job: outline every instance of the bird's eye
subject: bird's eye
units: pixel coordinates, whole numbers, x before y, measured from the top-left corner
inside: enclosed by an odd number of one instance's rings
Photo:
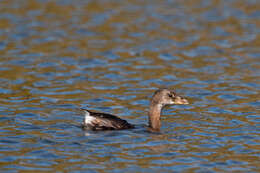
[[[173,98],[173,95],[172,94],[168,94],[169,97],[172,98]]]

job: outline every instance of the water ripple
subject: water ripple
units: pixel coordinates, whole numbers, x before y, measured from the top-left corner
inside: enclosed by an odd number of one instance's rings
[[[25,172],[32,171],[57,172],[119,172],[259,172],[259,142],[260,138],[259,117],[259,47],[258,43],[259,31],[257,1],[210,1],[135,1],[68,1],[64,0],[52,1],[23,0],[18,2],[0,2],[0,120],[0,154],[1,170],[5,172]],[[191,104],[171,106],[162,111],[162,128],[160,133],[150,133],[146,129],[149,100],[154,90],[162,87],[169,87],[187,98]],[[83,117],[80,107],[116,114],[134,124],[138,127],[132,130],[99,132],[83,131],[80,127]]]

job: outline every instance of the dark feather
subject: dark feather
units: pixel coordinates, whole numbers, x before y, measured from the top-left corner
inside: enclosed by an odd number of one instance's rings
[[[95,122],[94,120],[93,123],[89,124],[84,124],[84,121],[83,123],[83,127],[84,129],[99,130],[115,130],[130,129],[134,128],[134,125],[131,124],[127,122],[127,121],[120,118],[114,115],[109,114],[105,113],[101,113],[92,111],[85,109],[83,109],[81,110],[88,111],[91,117],[95,118]]]

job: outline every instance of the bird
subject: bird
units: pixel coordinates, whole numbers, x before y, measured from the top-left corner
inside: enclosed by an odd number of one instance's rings
[[[160,120],[161,114],[162,109],[167,105],[182,104],[189,104],[188,100],[178,95],[173,91],[167,88],[160,88],[162,89],[157,89],[154,93],[150,101],[148,116],[149,121],[148,122],[148,130],[153,131],[160,131],[161,124]],[[84,119],[82,124],[82,128],[85,130],[99,131],[110,130],[117,130],[132,129],[136,127],[136,126],[132,124],[127,122],[126,120],[122,119],[115,115],[104,113],[94,111],[83,108],[80,109],[85,113]]]

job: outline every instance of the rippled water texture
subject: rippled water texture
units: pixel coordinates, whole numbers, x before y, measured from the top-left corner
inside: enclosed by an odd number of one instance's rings
[[[0,166],[1,172],[117,172],[239,172],[260,172],[260,112],[259,108],[260,74],[260,4],[258,0],[186,0],[164,1],[148,0],[140,1],[76,0],[72,1],[66,0],[0,0]],[[187,98],[191,104],[167,107],[163,112],[161,133],[157,134],[147,132],[144,126],[147,122],[147,110],[152,93],[159,87],[170,87]],[[132,130],[97,132],[85,132],[79,126],[84,117],[79,107],[115,114],[135,124],[140,124],[137,128]]]

